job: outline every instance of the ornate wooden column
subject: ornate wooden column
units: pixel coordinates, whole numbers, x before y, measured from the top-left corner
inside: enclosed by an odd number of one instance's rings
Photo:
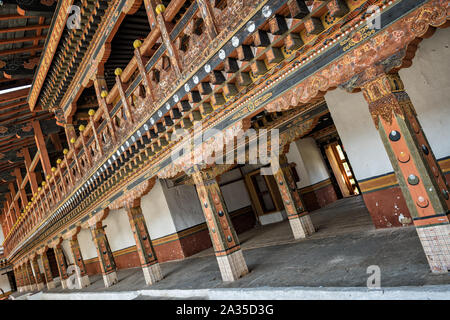
[[[20,266],[17,266],[13,268],[16,281],[17,290],[18,292],[22,292],[23,290],[23,281],[22,276],[20,270]]]
[[[47,255],[47,249],[43,249],[45,250],[40,254],[41,259],[44,269],[44,274],[46,281],[47,289],[49,290],[55,288],[55,283],[54,283],[51,270]]]
[[[234,229],[230,218],[220,189],[215,177],[201,171],[196,168],[192,173],[192,177],[196,187],[198,195],[206,221],[217,259],[222,276],[223,281],[234,281],[248,273],[248,269],[242,252],[238,238]]]
[[[67,289],[67,282],[66,282],[68,277],[67,270],[67,266],[62,249],[61,242],[63,241],[60,241],[54,248],[55,255],[58,267],[58,269],[60,277],[62,289]]]
[[[279,170],[274,174],[283,202],[293,234],[295,239],[304,238],[314,233],[315,230],[308,212],[306,211],[298,190],[289,165],[286,157],[283,153],[279,158]]]
[[[37,255],[36,255],[31,258],[30,259],[32,268],[33,268],[35,276],[36,286],[37,290],[42,290],[44,287],[44,283],[40,269],[38,264]]]
[[[77,283],[77,288],[80,289],[86,287],[90,285],[90,282],[88,274],[87,274],[84,262],[79,244],[77,236],[77,234],[76,234],[71,237],[70,241],[70,245],[74,260],[78,268],[76,269]]]
[[[22,281],[22,292],[24,292],[29,291],[30,287],[29,286],[29,282],[28,277],[25,271],[25,264],[21,264],[23,265],[19,266],[19,271]]]
[[[118,279],[116,271],[116,266],[114,258],[104,228],[102,221],[99,221],[94,224],[90,226],[92,237],[96,247],[105,287],[109,287],[113,285],[118,282]]]
[[[27,260],[25,264],[25,270],[28,278],[29,284],[29,290],[32,291],[36,290],[37,288],[36,281],[35,283],[35,278],[33,274],[33,269],[32,271],[31,265],[29,260]]]
[[[153,247],[151,238],[147,228],[146,222],[142,212],[140,201],[140,197],[134,201],[130,201],[126,208],[130,224],[136,243],[136,245],[145,279],[147,285],[151,285],[163,278],[161,270],[155,251]]]
[[[422,129],[411,101],[398,74],[386,74],[378,71],[374,68],[370,68],[366,72],[361,86],[375,124],[389,157],[418,233],[432,272],[447,272],[450,268],[450,257],[449,188]]]

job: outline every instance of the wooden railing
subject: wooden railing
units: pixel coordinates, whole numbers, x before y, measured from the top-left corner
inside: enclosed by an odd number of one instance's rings
[[[138,132],[130,138],[144,140],[146,156],[152,156],[167,147],[174,131],[179,128],[190,129],[194,123],[207,117],[252,85],[257,86],[263,82],[265,73],[283,63],[285,57],[303,49],[303,55],[311,48],[322,45],[327,31],[337,32],[339,19],[327,23],[322,17],[332,12],[339,18],[347,14],[348,7],[327,6],[330,1],[324,1],[311,12],[299,1],[291,1],[288,7],[286,1],[264,0],[229,0],[207,10],[199,10],[200,6],[210,1],[194,0],[173,28],[168,28],[163,21],[171,23],[186,0],[171,1],[167,9],[158,11],[157,22],[144,41],[134,41],[134,55],[124,70],[116,69],[116,84],[109,91],[101,73],[93,80],[99,109],[89,111],[88,125],[66,129],[70,147],[64,153],[6,237],[4,244],[6,255],[17,252],[35,232],[55,223],[78,204],[92,183],[101,177],[107,178],[106,171],[109,162],[121,157],[122,148],[128,143],[131,133]],[[257,26],[254,21],[245,21],[257,8],[259,13],[254,19],[259,21]],[[219,48],[229,45],[228,56]],[[214,68],[207,68],[213,59],[217,59]],[[203,79],[195,79],[195,75],[202,73]],[[241,41],[233,34],[241,32]],[[78,196],[77,204],[71,201]],[[356,18],[350,23],[359,23]],[[160,44],[156,43],[159,38],[163,40]],[[277,17],[273,18],[274,12],[278,12]],[[270,24],[264,23],[270,18]],[[270,2],[272,7],[266,6]]]
[[[98,110],[89,110],[89,123],[78,128],[79,135],[76,137],[76,129],[68,133],[70,143],[69,149],[65,149],[62,156],[33,196],[5,238],[4,245],[6,256],[44,223],[55,210],[64,206],[66,199],[78,189],[120,144],[142,119],[150,116],[164,101],[169,93],[194,69],[206,47],[213,39],[210,31],[201,15],[197,0],[193,2],[169,34],[168,42],[164,41],[156,51],[153,50],[159,38],[163,36],[160,27],[152,30],[143,42],[134,41],[135,54],[124,70],[116,70],[116,83],[110,91],[106,90],[104,80],[99,78],[95,82],[96,93],[98,101]],[[224,9],[214,8],[214,15],[222,17],[215,22],[217,33],[231,32],[242,17],[253,11],[259,1],[237,1],[229,0]],[[176,15],[179,9],[186,1],[172,1],[163,14],[164,20],[170,22]],[[155,128],[149,130],[147,137],[151,138],[161,130],[160,124],[155,124]],[[177,61],[169,58],[169,50],[176,48],[178,55]],[[166,48],[169,42],[172,48]]]

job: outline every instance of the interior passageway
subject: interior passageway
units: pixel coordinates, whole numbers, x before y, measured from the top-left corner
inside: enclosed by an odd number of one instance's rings
[[[383,229],[375,229],[362,199],[358,196],[339,200],[321,209],[312,212],[312,219],[317,229],[316,233],[310,237],[300,240],[293,240],[288,221],[255,228],[240,235],[245,258],[251,271],[248,275],[232,283],[223,283],[212,248],[184,260],[161,263],[164,279],[151,287],[146,286],[141,268],[118,270],[119,283],[109,288],[105,288],[101,275],[90,276],[92,285],[80,291],[90,292],[139,290],[147,288],[156,289],[193,289],[223,287],[259,287],[263,286],[282,287],[298,286],[315,287],[366,287],[368,266],[377,265],[381,268],[381,287],[450,284],[450,278],[446,275],[431,274],[414,227]],[[58,285],[52,292],[71,292],[80,290],[64,290]]]

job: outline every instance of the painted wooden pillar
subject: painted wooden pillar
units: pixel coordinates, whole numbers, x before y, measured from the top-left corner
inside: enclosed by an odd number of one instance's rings
[[[47,252],[45,251],[40,255],[44,270],[44,274],[46,281],[47,289],[49,290],[55,288],[55,283],[54,283],[52,274],[49,261],[47,256]]]
[[[161,0],[144,0],[144,4],[151,29],[153,29],[156,27],[160,29],[162,39],[168,53],[172,66],[177,77],[180,77],[182,72],[181,62],[177,48],[174,45],[170,38],[168,25],[164,18],[163,12],[166,10]]]
[[[215,178],[205,178],[201,171],[196,170],[192,175],[209,231],[221,273],[223,281],[234,281],[248,273],[248,269],[241,249],[240,244],[229,215],[219,186]]]
[[[94,82],[94,86],[96,93],[96,95],[99,105],[103,112],[103,115],[106,121],[111,135],[112,143],[116,143],[117,139],[116,130],[115,126],[109,112],[110,112],[110,105],[109,107],[106,101],[106,98],[108,94],[106,82],[103,75],[96,75]]]
[[[36,284],[37,290],[42,290],[44,287],[44,282],[38,263],[38,257],[36,254],[31,260],[31,265],[34,271]]]
[[[218,30],[215,21],[215,17],[212,10],[210,1],[206,0],[197,0],[197,1],[201,15],[205,23],[206,29],[211,40],[215,38],[218,34]]]
[[[382,74],[377,75],[362,84],[363,95],[368,102],[370,111],[376,127],[380,135],[390,160],[410,212],[432,272],[438,273],[447,272],[450,268],[450,259],[449,188],[419,122],[413,105],[398,74]]]
[[[279,156],[280,162],[278,171],[274,174],[283,202],[293,234],[295,239],[305,238],[309,235],[313,234],[315,230],[308,212],[307,212],[303,203],[298,189],[292,174],[291,168],[288,162],[287,158],[284,154]]]
[[[14,272],[14,273],[16,281],[17,290],[18,292],[22,292],[23,290],[23,281],[22,276],[20,270],[20,266],[17,266],[13,268]]]
[[[29,183],[33,194],[37,193],[39,187],[37,181],[36,172],[35,174],[34,169],[32,170],[30,169],[32,161],[28,148],[22,148],[21,152],[24,158],[25,166],[27,172],[28,178]]]
[[[116,266],[114,258],[105,232],[104,227],[101,222],[97,222],[94,226],[91,227],[92,237],[96,247],[105,286],[105,287],[109,287],[113,285],[118,282],[118,279],[116,271]]]
[[[19,268],[20,275],[22,280],[22,292],[29,291],[30,288],[29,285],[28,277],[25,272],[25,264],[22,264]]]
[[[75,129],[73,124],[65,124],[65,128],[66,136],[68,140],[68,144],[70,149],[72,152],[77,171],[80,177],[82,176],[82,171],[77,154],[77,149],[75,143],[77,139]],[[69,165],[67,160],[66,158],[67,165],[69,168]]]
[[[29,285],[29,290],[32,291],[36,290],[37,288],[35,279],[31,265],[30,261],[28,260],[25,264],[25,268],[28,279]]]
[[[145,279],[147,285],[151,285],[163,278],[161,270],[147,227],[140,203],[140,198],[131,203],[130,206],[126,208],[130,224],[136,243],[136,245]]]
[[[77,288],[80,289],[86,287],[90,285],[90,282],[88,274],[87,274],[85,266],[80,247],[78,240],[77,235],[74,235],[70,240],[70,245],[74,260],[78,268],[76,270],[76,276],[77,276],[76,280]]]
[[[55,255],[59,273],[61,282],[62,289],[67,289],[67,281],[68,277],[67,270],[67,266],[62,249],[62,248],[61,244],[57,244],[54,248]]]
[[[40,158],[42,167],[44,171],[45,176],[50,175],[51,171],[51,165],[49,156],[47,150],[44,137],[39,121],[38,122],[37,120],[32,122],[35,137],[36,145],[38,148],[40,152]]]

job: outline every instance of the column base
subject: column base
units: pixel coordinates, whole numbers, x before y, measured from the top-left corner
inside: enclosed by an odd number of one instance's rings
[[[29,291],[35,291],[37,289],[37,285],[35,284],[33,284],[29,286]]]
[[[47,282],[47,289],[50,290],[55,288],[56,286],[54,282],[55,281],[49,281],[51,282]]]
[[[228,255],[224,256],[217,256],[217,259],[221,273],[223,281],[227,282],[234,281],[247,274],[248,270],[245,260],[243,256],[242,250],[239,250]]]
[[[450,224],[444,224],[444,225],[416,228],[420,240],[429,264],[430,268],[433,273],[446,273],[450,271]]]
[[[309,215],[304,216],[292,219],[289,219],[290,225],[295,239],[305,238],[315,232],[315,229],[312,223],[311,219]]]
[[[163,277],[159,262],[148,267],[144,267],[142,268],[144,275],[145,280],[147,285],[151,285],[163,279]]]
[[[67,280],[69,279],[63,279],[59,282],[61,282],[61,285],[62,289],[68,289]]]
[[[41,282],[36,285],[38,291],[39,291],[43,290],[45,286],[43,282]]]
[[[24,290],[24,288],[22,287],[18,287],[17,290],[19,293],[23,292]]]
[[[79,289],[90,286],[91,282],[90,284],[89,276],[87,275],[85,275],[81,277],[77,277],[77,279],[78,289]]]
[[[116,272],[112,272],[110,273],[105,275],[104,273],[103,278],[105,286],[105,287],[109,287],[117,283],[118,281],[117,273]]]

